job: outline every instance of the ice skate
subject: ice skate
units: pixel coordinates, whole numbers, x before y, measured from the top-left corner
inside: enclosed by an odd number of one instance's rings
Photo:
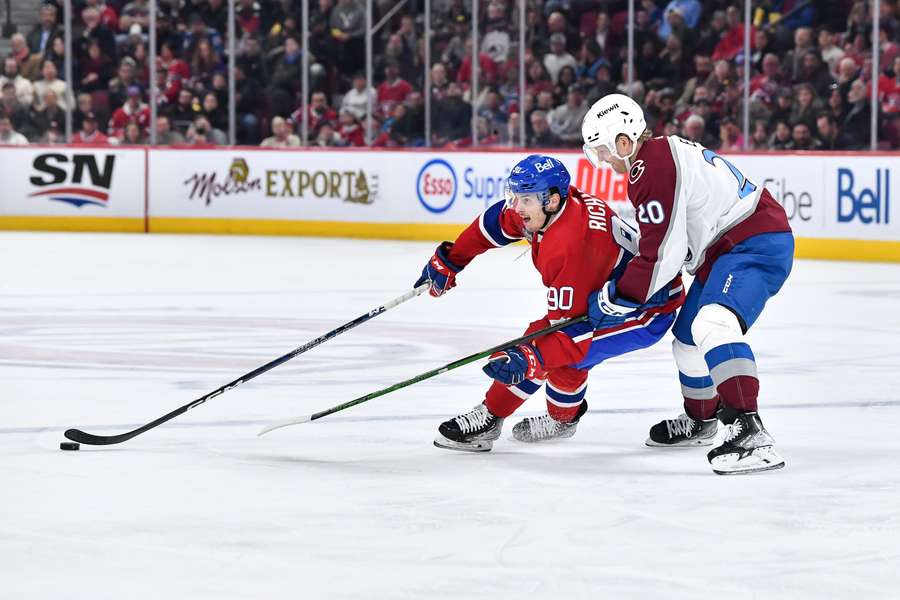
[[[696,420],[683,413],[675,419],[667,419],[658,423],[651,428],[645,444],[652,447],[697,446],[712,445],[717,431],[718,422],[716,418],[705,420]]]
[[[710,451],[707,456],[714,472],[720,475],[744,474],[784,468],[785,464],[784,460],[773,448],[774,440],[764,427],[758,414],[754,412],[738,413],[733,423],[729,425],[723,444]]]
[[[458,416],[443,423],[439,427],[439,436],[435,438],[434,445],[440,448],[472,452],[486,452],[491,450],[493,441],[500,437],[502,426],[504,419],[493,415],[482,402],[467,413]]]
[[[578,413],[573,421],[569,422],[558,421],[546,413],[536,417],[527,417],[515,425],[512,431],[514,439],[521,442],[532,443],[558,439],[565,439],[570,438],[575,434],[578,422],[587,410],[587,402],[582,402]]]

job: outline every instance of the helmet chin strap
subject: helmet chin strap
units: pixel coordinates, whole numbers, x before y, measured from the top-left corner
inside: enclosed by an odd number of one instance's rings
[[[558,214],[562,208],[566,200],[560,196],[560,201],[556,210],[552,212],[547,211],[546,206],[542,207],[542,211],[545,217],[544,222],[538,231],[544,231],[546,227],[550,224],[552,217]]]

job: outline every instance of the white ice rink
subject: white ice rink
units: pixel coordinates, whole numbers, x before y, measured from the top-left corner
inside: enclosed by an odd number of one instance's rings
[[[329,407],[509,339],[543,313],[544,291],[522,247],[497,250],[476,260],[459,278],[459,287],[442,299],[419,297],[150,432],[121,445],[62,452],[57,447],[68,426],[106,434],[130,431],[404,292],[413,283],[434,244],[285,238],[1,233],[0,255],[0,599],[389,599],[854,598],[900,598],[900,266],[802,261],[749,336],[762,378],[761,413],[787,461],[785,470],[755,476],[719,477],[711,472],[703,449],[657,450],[643,446],[649,425],[680,412],[681,401],[669,341],[595,368],[587,394],[591,409],[572,440],[530,447],[508,439],[514,417],[490,454],[468,454],[437,450],[431,443],[438,423],[479,403],[489,382],[477,363],[315,422],[255,437],[264,423]],[[523,406],[522,416],[544,410],[543,392]]]

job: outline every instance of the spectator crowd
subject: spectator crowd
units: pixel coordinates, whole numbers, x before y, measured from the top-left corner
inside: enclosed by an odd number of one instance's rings
[[[73,45],[67,50],[61,25],[61,1],[51,0],[40,9],[40,21],[31,32],[14,34],[0,76],[0,144],[63,143],[67,103],[73,102],[73,143],[145,145],[154,126],[160,145],[219,145],[227,143],[229,77],[235,78],[236,143],[280,148],[301,146],[301,126],[306,123],[310,145],[329,146],[402,146],[471,147],[473,115],[479,146],[580,147],[580,123],[589,106],[608,92],[628,93],[644,106],[649,126],[657,134],[678,134],[717,150],[858,150],[870,148],[872,79],[878,79],[878,144],[881,149],[900,149],[900,25],[897,0],[881,0],[878,33],[879,69],[873,72],[871,3],[860,0],[760,0],[753,3],[750,54],[744,55],[743,2],[721,0],[636,0],[634,78],[628,84],[626,0],[526,0],[525,48],[519,48],[519,0],[479,0],[479,36],[473,41],[471,0],[431,0],[431,56],[429,89],[425,89],[424,0],[409,0],[374,37],[374,86],[368,89],[365,74],[365,0],[310,0],[309,90],[302,88],[301,0],[236,0],[236,68],[227,69],[228,6],[225,0],[157,0],[156,57],[148,52],[149,0],[74,0]],[[749,70],[749,140],[743,137],[744,75]],[[395,5],[394,0],[374,0],[375,22]],[[473,44],[477,44],[478,86],[471,88]],[[431,96],[430,140],[426,140],[425,97]],[[157,118],[151,123],[150,86],[157,89]],[[526,85],[523,97],[519,83],[520,59],[525,61]],[[65,80],[66,51],[72,51],[72,78]],[[368,137],[366,113],[370,102],[373,110]]]

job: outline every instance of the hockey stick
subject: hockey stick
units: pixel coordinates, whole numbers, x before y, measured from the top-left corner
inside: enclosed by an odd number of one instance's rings
[[[259,432],[258,437],[280,428],[313,421],[384,395],[433,377],[489,356],[494,353],[504,349],[529,342],[537,338],[557,331],[569,325],[587,320],[587,314],[554,325],[525,336],[508,341],[488,349],[457,360],[440,367],[380,390],[368,394],[355,399],[309,415],[294,418],[270,424]]]
[[[90,434],[78,429],[68,429],[64,434],[69,440],[90,445],[108,445],[121,443],[158,426],[276,367],[301,354],[351,329],[424,292],[429,288],[431,282],[427,282],[349,322],[348,322],[288,353],[261,366],[233,381],[155,420],[127,433],[108,436]]]

